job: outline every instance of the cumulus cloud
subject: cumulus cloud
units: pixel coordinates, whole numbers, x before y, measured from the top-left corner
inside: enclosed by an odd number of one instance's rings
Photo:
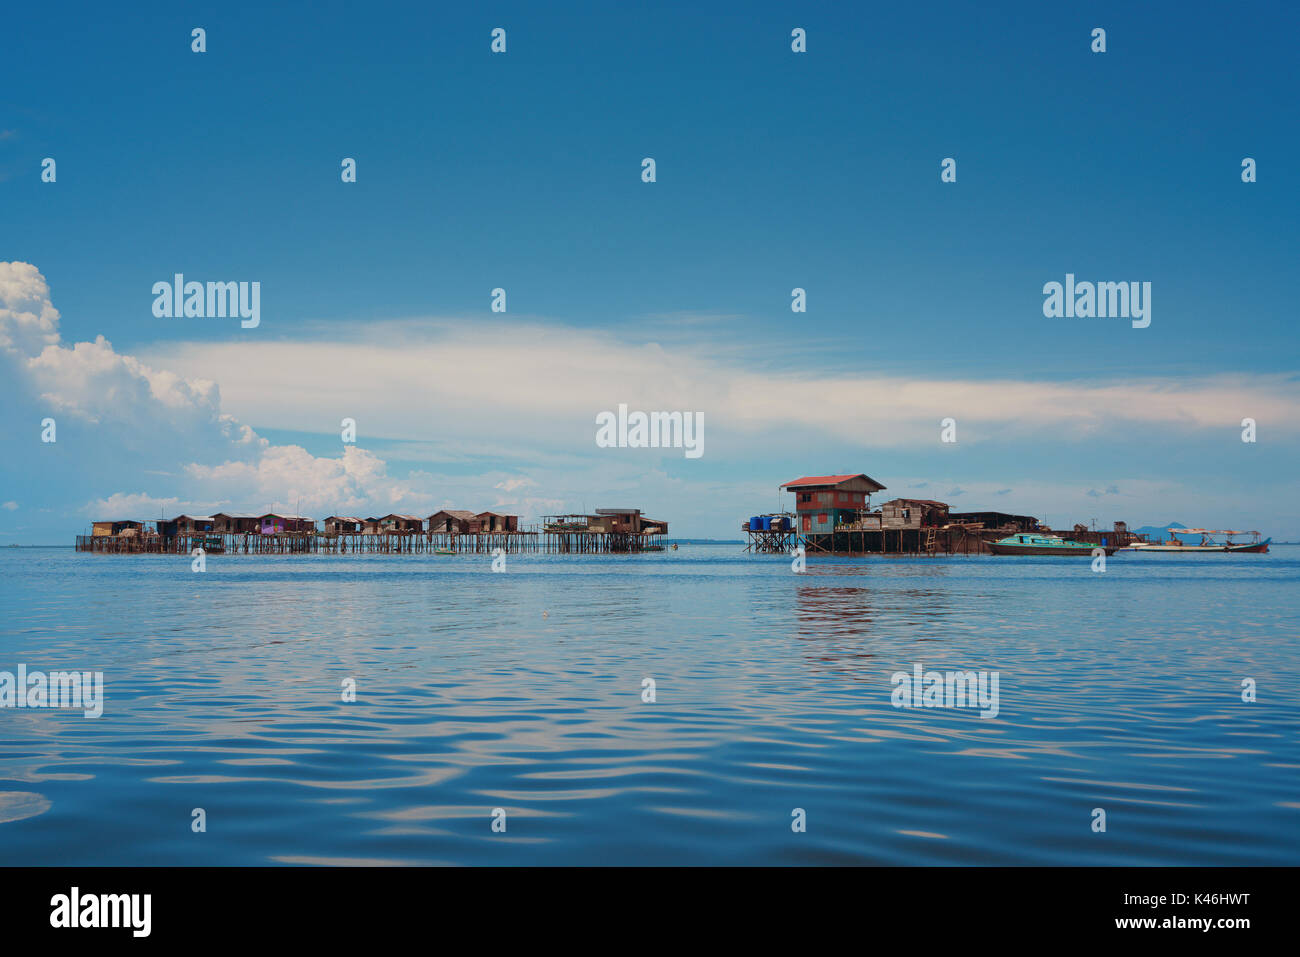
[[[222,411],[220,392],[215,382],[201,377],[187,377],[152,367],[132,356],[118,353],[102,334],[92,342],[64,343],[58,329],[59,313],[53,306],[46,280],[30,263],[0,263],[0,357],[10,377],[45,414],[69,418],[86,428],[86,437],[102,445],[134,447],[167,441],[176,453],[224,445],[254,447],[260,444],[254,431]]]
[[[117,351],[103,335],[90,342],[64,343],[46,280],[31,263],[0,263],[0,360],[16,402],[29,403],[58,422],[61,450],[73,449],[89,468],[86,478],[93,483],[119,482],[137,486],[142,475],[168,476],[178,469],[188,481],[187,495],[160,495],[145,491],[121,492],[91,498],[83,508],[97,515],[147,516],[236,499],[255,511],[300,500],[315,507],[334,502],[350,507],[396,505],[423,494],[409,482],[387,478],[384,462],[372,453],[350,447],[337,458],[316,457],[297,445],[273,445],[224,409],[218,383],[201,375],[183,375]],[[64,478],[75,483],[77,473],[68,471]]]
[[[59,341],[58,326],[59,314],[50,301],[49,290],[45,279],[33,265],[20,262],[0,263],[0,348],[11,354],[28,357]]]
[[[233,496],[242,501],[256,501],[309,514],[323,510],[335,510],[342,512],[376,510],[381,513],[402,507],[418,509],[429,504],[428,492],[409,479],[397,480],[388,478],[384,461],[372,452],[349,445],[339,458],[317,457],[296,445],[271,445],[254,461],[229,460],[215,465],[192,463],[185,467],[189,484],[197,490],[210,490],[213,495]]]

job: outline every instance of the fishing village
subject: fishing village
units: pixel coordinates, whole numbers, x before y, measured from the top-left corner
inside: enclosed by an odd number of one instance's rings
[[[894,498],[873,509],[870,498],[887,487],[864,474],[803,476],[780,485],[780,490],[794,495],[794,510],[754,515],[741,525],[746,537],[746,551],[760,553],[787,552],[801,544],[808,554],[860,555],[873,554],[912,555],[960,555],[995,554],[991,544],[1018,533],[1063,536],[1044,528],[1036,517],[995,511],[952,512],[947,503],[927,499]],[[1099,532],[1078,524],[1068,534],[1071,541],[1108,548],[1121,548],[1141,539],[1119,521],[1113,530]]]
[[[885,486],[863,473],[801,477],[782,484],[780,490],[794,495],[794,510],[753,515],[740,527],[746,536],[745,552],[786,553],[802,545],[808,554],[851,555],[975,555],[979,554],[1090,555],[1097,547],[1110,554],[1116,551],[1220,551],[1267,552],[1269,541],[1260,541],[1258,532],[1223,531],[1217,534],[1254,536],[1251,543],[1212,542],[1210,529],[1171,529],[1170,543],[1150,543],[1146,535],[1130,531],[1125,522],[1117,521],[1109,531],[1076,524],[1069,531],[1049,529],[1034,516],[995,511],[953,512],[947,503],[928,499],[894,498],[873,509],[870,496],[885,490]],[[1174,533],[1201,533],[1202,543],[1194,546],[1179,541]]]
[[[77,536],[77,551],[119,554],[148,553],[189,553],[196,547],[211,553],[279,554],[332,553],[451,554],[501,551],[514,552],[605,553],[663,551],[668,523],[647,518],[636,508],[603,508],[589,515],[567,514],[544,516],[541,524],[522,526],[517,515],[443,508],[426,518],[396,513],[380,517],[329,516],[319,529],[314,518],[289,513],[186,515],[150,522],[136,520],[93,521],[91,534]]]
[[[539,524],[523,525],[518,515],[445,508],[426,517],[394,513],[380,517],[328,516],[319,528],[314,518],[290,513],[183,515],[151,522],[135,519],[94,520],[89,534],[76,536],[77,551],[110,554],[170,553],[187,554],[199,547],[210,553],[279,554],[331,553],[444,554],[496,552],[627,553],[664,551],[669,523],[649,518],[636,508],[597,508],[594,513],[545,515]],[[996,511],[953,512],[947,503],[929,499],[894,498],[873,509],[870,498],[887,488],[864,473],[800,477],[779,485],[779,491],[793,495],[793,509],[753,515],[740,524],[747,554],[787,554],[802,546],[808,555],[1086,555],[1101,551],[1267,552],[1269,543],[1257,533],[1171,527],[1169,541],[1154,542],[1118,521],[1102,531],[1079,523],[1069,530],[1051,530],[1033,516]],[[1253,535],[1251,543],[1217,542],[1214,535]],[[1176,534],[1201,534],[1201,544],[1183,542]]]

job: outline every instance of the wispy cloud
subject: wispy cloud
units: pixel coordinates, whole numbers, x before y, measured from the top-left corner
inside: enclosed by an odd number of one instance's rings
[[[1295,376],[1231,374],[1193,380],[1152,378],[1105,381],[948,380],[864,371],[854,376],[826,376],[817,366],[756,373],[745,359],[729,360],[680,345],[670,346],[555,324],[415,320],[368,326],[365,333],[327,341],[261,342],[251,351],[246,342],[159,342],[143,351],[149,361],[193,377],[208,375],[220,381],[225,409],[258,426],[320,432],[328,427],[321,410],[346,410],[385,438],[428,441],[433,434],[510,444],[562,446],[588,442],[594,415],[623,401],[637,408],[690,409],[705,413],[713,443],[779,429],[798,435],[808,430],[881,448],[934,445],[942,418],[957,417],[962,443],[976,443],[992,437],[1047,435],[1057,439],[1096,439],[1137,423],[1184,431],[1232,430],[1246,413],[1278,430],[1295,431],[1300,389]]]

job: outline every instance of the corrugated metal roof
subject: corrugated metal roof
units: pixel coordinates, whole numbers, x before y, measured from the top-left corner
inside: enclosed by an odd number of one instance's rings
[[[784,483],[779,487],[787,489],[798,487],[836,485],[854,479],[863,479],[881,491],[886,487],[863,473],[855,474],[830,475],[822,476],[806,476]]]

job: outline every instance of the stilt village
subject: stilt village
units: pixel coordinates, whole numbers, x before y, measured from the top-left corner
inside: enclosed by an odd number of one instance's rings
[[[426,517],[394,513],[379,517],[329,515],[320,526],[314,518],[284,512],[187,514],[159,520],[107,519],[92,522],[89,534],[76,536],[78,551],[112,554],[166,553],[187,554],[199,547],[209,553],[246,554],[350,553],[439,554],[491,552],[622,553],[664,550],[669,522],[650,518],[636,508],[598,508],[591,514],[544,515],[540,523],[524,526],[517,515],[445,508]],[[794,496],[793,510],[753,515],[740,524],[747,553],[787,553],[802,545],[809,554],[971,555],[989,553],[988,543],[1017,532],[1053,533],[1032,516],[992,511],[953,512],[945,502],[897,497],[873,509],[870,498],[886,487],[865,474],[802,476],[778,487]],[[1100,531],[1076,524],[1068,533],[1073,540],[1122,547],[1142,538],[1117,521],[1113,529]]]

